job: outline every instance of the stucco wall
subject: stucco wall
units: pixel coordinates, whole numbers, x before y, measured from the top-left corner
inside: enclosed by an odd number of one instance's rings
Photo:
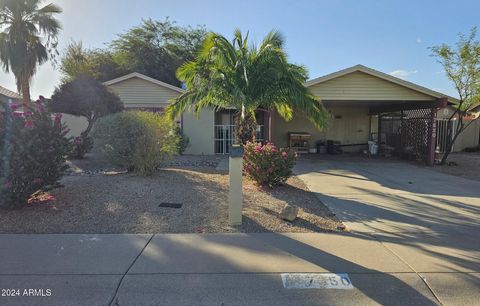
[[[65,123],[70,130],[67,135],[67,136],[72,137],[76,137],[80,135],[87,127],[88,123],[85,117],[79,116],[74,116],[67,114],[63,114],[62,117],[62,122]]]
[[[454,152],[456,152],[463,151],[465,148],[477,146],[479,144],[480,122],[479,120],[476,120],[458,136],[453,148]],[[471,121],[465,121],[466,125],[467,124]]]
[[[315,142],[319,140],[331,140],[340,141],[342,145],[366,144],[369,138],[370,128],[370,120],[368,114],[368,108],[362,107],[330,107],[328,109],[331,114],[328,127],[323,131],[318,130],[304,115],[300,114],[295,115],[293,119],[287,122],[277,115],[276,113],[273,118],[273,142],[280,147],[284,147],[288,146],[288,132],[307,132],[311,134],[310,148],[315,148]],[[345,146],[343,151],[360,151],[365,146]]]
[[[191,112],[185,112],[183,115],[183,133],[189,137],[189,144],[184,154],[202,154],[209,155],[214,154],[214,121],[215,114],[212,109],[203,109],[197,119],[195,114]]]
[[[471,123],[467,129],[465,130],[458,136],[453,148],[454,152],[459,152],[464,150],[465,148],[477,146],[479,144],[480,124],[480,118],[474,121],[476,122]],[[448,107],[449,108],[444,108],[439,110],[437,114],[438,118],[448,119],[452,115],[454,110]],[[465,124],[469,124],[470,120],[464,120]]]

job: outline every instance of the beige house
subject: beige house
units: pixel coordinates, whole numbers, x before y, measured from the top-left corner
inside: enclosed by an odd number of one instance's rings
[[[371,140],[378,142],[386,148],[416,155],[425,159],[431,157],[436,147],[444,147],[445,137],[451,137],[451,127],[446,126],[444,119],[451,109],[447,106],[456,103],[456,99],[432,90],[361,65],[357,65],[310,81],[305,84],[322,102],[331,115],[329,126],[325,131],[319,131],[301,114],[297,114],[287,123],[274,112],[259,110],[257,116],[257,139],[261,141],[270,141],[280,146],[299,145],[294,136],[306,137],[301,144],[308,151],[315,151],[318,143],[333,144],[345,151],[364,151]],[[234,110],[215,111],[210,108],[202,111],[198,118],[190,113],[183,114],[179,119],[183,132],[191,139],[186,154],[224,154],[229,152],[229,148],[233,140],[234,129],[233,120]],[[184,90],[137,73],[133,73],[104,83],[108,88],[119,96],[127,109],[146,109],[154,111],[161,111],[168,105],[169,101],[184,92]],[[475,122],[458,140],[454,149],[458,151],[468,147],[477,145],[479,140],[479,122]]]
[[[22,96],[19,94],[4,87],[0,86],[0,101],[3,102],[16,103],[20,104],[22,101]]]
[[[144,75],[135,72],[103,83],[107,88],[119,96],[127,110],[146,110],[160,112],[167,106],[170,100],[176,97],[184,91],[179,88]],[[85,130],[87,126],[87,122],[85,118],[64,114],[63,119],[67,124],[70,130],[69,136],[79,136],[81,132]]]

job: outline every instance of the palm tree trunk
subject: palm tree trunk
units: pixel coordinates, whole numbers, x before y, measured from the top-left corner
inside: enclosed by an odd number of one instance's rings
[[[235,124],[236,126],[236,142],[241,144],[245,144],[249,141],[255,141],[256,135],[256,122],[255,118],[251,116],[251,114],[246,112],[242,120],[242,116],[236,116]]]
[[[30,88],[29,79],[25,77],[23,78],[22,79],[22,91],[23,103],[24,107],[29,108],[31,105]]]

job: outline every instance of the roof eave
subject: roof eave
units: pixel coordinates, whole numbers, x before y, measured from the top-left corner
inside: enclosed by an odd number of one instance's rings
[[[108,86],[122,82],[135,77],[139,78],[157,85],[159,85],[181,93],[185,93],[185,90],[167,83],[161,81],[147,76],[137,72],[134,72],[129,74],[107,81],[103,82],[103,85]]]

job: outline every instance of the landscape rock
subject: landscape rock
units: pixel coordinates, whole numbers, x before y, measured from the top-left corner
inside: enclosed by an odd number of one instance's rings
[[[298,214],[299,210],[299,208],[298,207],[287,204],[285,204],[280,214],[280,217],[283,219],[291,222],[295,220]]]

